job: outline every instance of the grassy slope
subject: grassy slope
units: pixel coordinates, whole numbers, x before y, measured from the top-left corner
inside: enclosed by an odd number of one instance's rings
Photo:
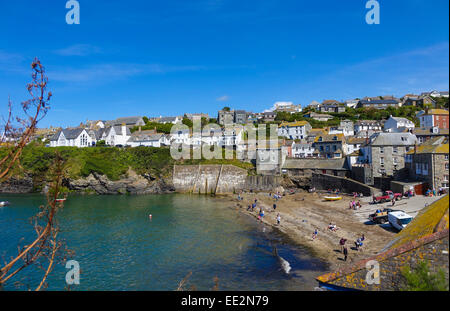
[[[22,176],[26,173],[30,173],[36,178],[45,178],[46,174],[53,162],[56,152],[59,152],[66,161],[66,167],[69,178],[76,178],[85,177],[94,172],[105,175],[111,180],[117,180],[131,168],[139,174],[150,174],[154,176],[164,176],[171,172],[173,164],[183,165],[184,164],[232,164],[247,170],[253,170],[253,165],[249,163],[243,163],[238,160],[192,160],[176,161],[172,159],[169,149],[165,148],[140,147],[123,149],[119,148],[103,147],[84,148],[68,147],[47,148],[36,143],[32,143],[25,147],[20,158],[20,165],[16,165],[12,173],[13,176]],[[7,153],[7,148],[0,148],[0,158]]]

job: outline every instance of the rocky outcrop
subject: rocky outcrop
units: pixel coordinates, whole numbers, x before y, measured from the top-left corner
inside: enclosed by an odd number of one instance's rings
[[[84,178],[76,179],[67,178],[63,180],[63,186],[67,187],[70,191],[86,193],[107,194],[157,194],[170,193],[175,191],[171,176],[165,177],[158,177],[147,174],[143,175],[139,175],[130,169],[124,177],[116,181],[109,180],[107,176],[93,173]],[[46,181],[37,182],[32,177],[28,176],[20,179],[16,178],[12,178],[4,182],[0,183],[0,193],[28,193],[46,190]]]
[[[29,193],[34,191],[35,189],[33,180],[31,176],[26,176],[22,178],[13,177],[6,180],[0,183],[0,193]]]
[[[127,176],[117,181],[111,181],[106,176],[95,173],[91,173],[88,177],[75,180],[68,179],[64,181],[64,184],[69,190],[79,192],[94,192],[98,194],[158,194],[174,192],[175,190],[171,181],[165,180],[167,179],[153,177],[147,174],[145,175],[139,175],[129,169]]]

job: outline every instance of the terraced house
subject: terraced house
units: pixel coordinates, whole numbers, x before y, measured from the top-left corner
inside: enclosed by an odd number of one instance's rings
[[[333,135],[327,134],[323,135],[320,135],[315,138],[313,145],[315,149],[314,156],[325,158],[340,158],[344,157],[344,150],[346,150],[346,140],[344,134],[335,134]]]
[[[449,146],[448,139],[441,137],[442,138],[435,139],[418,146],[406,154],[405,159],[406,165],[409,171],[409,176],[415,180],[422,181],[427,184],[428,188],[437,190],[441,188],[449,190]]]
[[[306,121],[296,121],[298,122],[284,123],[280,124],[278,130],[278,135],[290,139],[296,140],[297,139],[301,139],[299,140],[305,139],[312,128],[310,124]]]
[[[92,138],[90,136],[86,130],[82,128],[69,128],[58,131],[53,137],[50,138],[50,146],[53,147],[67,146],[82,147],[87,147],[92,146],[93,142]]]
[[[411,150],[413,150],[417,142],[416,136],[408,132],[409,133],[377,133],[372,136],[368,145],[361,147],[363,161],[370,165],[372,177],[375,178],[393,176],[399,171],[405,167],[405,154]]]

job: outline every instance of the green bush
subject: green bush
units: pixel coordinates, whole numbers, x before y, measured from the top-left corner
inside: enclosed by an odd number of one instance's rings
[[[429,265],[427,261],[421,261],[414,270],[411,271],[410,266],[406,266],[400,271],[406,280],[406,284],[402,290],[407,291],[449,291],[448,283],[445,277],[445,273],[443,269],[439,269],[438,273],[431,273],[429,269]]]

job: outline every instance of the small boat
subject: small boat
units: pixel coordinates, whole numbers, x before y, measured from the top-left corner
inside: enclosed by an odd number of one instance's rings
[[[10,202],[6,201],[1,201],[0,203],[0,207],[6,206],[10,205]]]
[[[66,198],[61,198],[63,199],[56,199],[56,202],[62,202],[66,201]]]
[[[337,201],[342,199],[342,197],[340,196],[326,196],[323,198],[327,201]]]

